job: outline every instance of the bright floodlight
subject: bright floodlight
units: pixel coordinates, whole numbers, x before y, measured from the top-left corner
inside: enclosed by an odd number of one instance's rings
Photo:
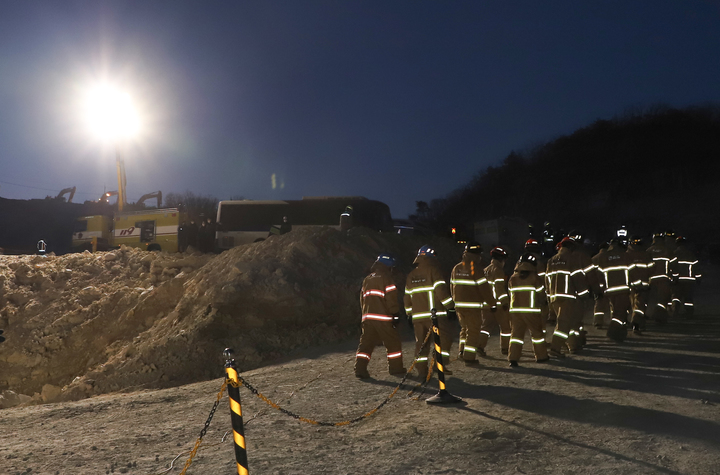
[[[87,124],[91,131],[101,139],[114,141],[120,139],[127,139],[132,138],[138,134],[140,127],[140,123],[138,115],[129,94],[125,93],[106,85],[96,87],[88,93],[86,100],[86,116]]]

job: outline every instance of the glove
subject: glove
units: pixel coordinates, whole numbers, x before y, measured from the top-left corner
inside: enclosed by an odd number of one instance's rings
[[[453,321],[457,320],[457,314],[455,309],[453,308],[454,309],[449,309],[447,310],[447,314],[448,320]]]
[[[392,324],[393,328],[397,328],[397,326],[399,322],[400,319],[398,314],[394,314],[392,317]]]

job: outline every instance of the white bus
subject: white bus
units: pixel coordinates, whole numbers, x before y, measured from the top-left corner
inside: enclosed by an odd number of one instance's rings
[[[261,241],[267,238],[273,226],[280,228],[285,216],[293,229],[308,226],[329,226],[339,229],[339,217],[348,205],[353,206],[353,222],[355,226],[362,226],[379,231],[393,232],[393,224],[389,208],[386,204],[362,197],[305,197],[301,200],[269,201],[237,200],[219,202],[217,214],[216,242],[219,252],[239,245]]]

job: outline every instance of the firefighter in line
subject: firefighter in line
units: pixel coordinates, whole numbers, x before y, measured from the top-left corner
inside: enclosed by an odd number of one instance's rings
[[[450,294],[446,281],[443,277],[434,249],[428,245],[424,245],[419,250],[416,258],[413,263],[416,267],[407,275],[404,299],[404,307],[415,333],[416,344],[415,349],[416,359],[415,366],[420,378],[426,378],[428,374],[428,353],[433,344],[432,334],[424,345],[425,339],[432,326],[431,316],[434,309],[438,318],[439,331],[442,355],[446,366],[444,371],[445,375],[453,373],[447,368],[453,336],[452,337],[450,319],[455,319],[454,303]]]
[[[598,329],[602,329],[604,325],[605,316],[610,313],[610,306],[609,301],[604,294],[604,288],[603,279],[600,279],[600,288],[598,292],[593,294],[594,304],[593,325]],[[600,245],[598,253],[591,258],[595,269],[599,272],[598,263],[601,257],[607,250],[609,246],[609,242],[605,242]]]
[[[667,323],[669,315],[669,303],[671,300],[671,267],[674,257],[667,249],[665,245],[665,237],[663,233],[656,233],[653,237],[652,245],[647,249],[648,254],[653,258],[653,265],[651,266],[650,289],[651,298],[656,301],[656,306],[653,317],[658,324],[662,324]]]
[[[354,224],[353,215],[354,210],[352,206],[348,205],[340,216],[339,224],[340,228],[340,231],[344,232],[352,228]]]
[[[601,276],[590,255],[583,245],[583,237],[581,232],[577,231],[571,231],[569,237],[574,242],[572,256],[576,261],[576,265],[583,270],[582,274],[586,281],[587,288],[594,294],[600,293],[602,290],[600,284]],[[584,329],[583,322],[586,311],[591,311],[592,304],[590,299],[579,299],[575,310],[573,322],[570,332],[569,340],[578,339],[577,344],[571,342],[571,344],[577,348],[582,348],[586,343],[586,335],[587,333]]]
[[[676,238],[677,246],[674,255],[675,259],[671,268],[674,283],[673,292],[673,303],[672,308],[673,316],[676,317],[680,315],[680,308],[684,307],[684,318],[691,318],[694,314],[694,296],[695,286],[701,281],[701,275],[698,269],[698,261],[694,253],[688,248],[686,238],[680,236]]]
[[[480,332],[482,321],[482,309],[494,304],[493,292],[484,274],[484,264],[482,254],[482,247],[479,243],[472,241],[467,243],[462,257],[462,261],[453,268],[451,276],[451,292],[461,329],[459,340],[459,357],[468,365],[478,365],[477,355],[485,356],[484,350],[479,348]]]
[[[571,354],[579,350],[579,339],[569,339],[569,334],[575,317],[574,313],[578,307],[577,299],[590,297],[583,271],[577,264],[577,260],[572,258],[572,247],[574,243],[569,239],[564,239],[557,246],[559,252],[548,260],[546,272],[546,290],[550,303],[551,309],[557,317],[556,326],[552,338],[550,348],[550,355],[559,358],[564,358],[563,347],[567,346]]]
[[[509,308],[509,297],[507,291],[504,268],[505,262],[507,258],[507,251],[503,248],[498,246],[491,250],[491,262],[484,270],[485,276],[493,291],[493,305],[482,309],[482,322],[479,345],[478,348],[484,351],[480,354],[483,354],[492,330],[499,327],[500,329],[500,338],[501,354],[507,356],[508,352],[511,333],[511,326],[508,312]]]
[[[355,368],[355,376],[362,379],[370,378],[367,368],[374,348],[381,343],[385,346],[387,353],[388,370],[391,375],[403,375],[407,372],[403,365],[401,341],[397,327],[400,310],[397,289],[392,276],[392,269],[396,263],[395,259],[388,254],[380,254],[371,268],[371,272],[363,281],[360,299],[360,303],[362,311],[362,332],[356,355]]]
[[[42,240],[38,241],[37,246],[38,254],[41,256],[46,256],[47,247],[47,243],[44,240],[40,239]]]
[[[540,244],[536,239],[530,239],[526,241],[524,248],[526,253],[528,253],[535,257],[536,261],[536,268],[537,274],[542,280],[544,284],[545,281],[546,270],[547,262],[547,258],[543,257],[542,254]],[[549,308],[548,301],[544,292],[541,301],[541,312],[540,314],[542,323],[543,333],[546,333],[547,323],[548,325]],[[519,261],[514,270],[517,271],[520,263]]]
[[[639,335],[644,331],[646,323],[646,316],[648,299],[650,272],[653,262],[652,258],[644,249],[642,237],[632,236],[629,241],[627,252],[630,263],[630,270],[629,274],[631,291],[630,292],[630,300],[632,312],[631,321],[633,333]]]
[[[526,330],[530,331],[536,362],[541,363],[549,360],[541,314],[542,302],[547,300],[544,293],[544,280],[537,273],[537,259],[532,253],[525,253],[519,260],[511,277],[508,282],[508,290],[510,294],[510,300],[509,311],[512,328],[508,358],[510,367],[518,367],[518,362],[521,356]]]
[[[630,310],[630,285],[629,276],[631,261],[622,243],[622,238],[614,238],[610,243],[608,250],[599,257],[597,264],[603,275],[604,292],[608,299],[611,311],[611,321],[608,327],[607,334],[608,338],[621,342],[626,338],[628,317]]]

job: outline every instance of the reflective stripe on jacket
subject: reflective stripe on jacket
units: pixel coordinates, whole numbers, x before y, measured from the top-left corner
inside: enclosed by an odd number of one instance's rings
[[[604,279],[603,283],[606,293],[629,292],[630,288],[630,260],[625,249],[615,244],[611,244],[607,251],[599,255],[597,262],[598,267],[602,273]]]
[[[463,257],[463,261],[457,264],[453,269],[451,276],[451,293],[456,308],[482,308],[494,304],[494,298],[492,289],[484,274],[481,258],[475,259],[466,253]]]
[[[509,301],[509,297],[507,291],[503,261],[495,259],[491,259],[491,263],[484,270],[485,276],[489,284],[491,284],[496,305],[507,305]]]
[[[673,278],[680,280],[693,281],[701,277],[701,275],[698,269],[698,261],[693,252],[683,245],[677,247],[674,255],[675,259],[671,267]]]
[[[544,294],[544,283],[542,278],[533,271],[527,277],[523,279],[520,274],[517,270],[510,278],[508,282],[508,288],[510,296],[510,313],[535,313],[540,314],[542,305],[546,298]]]
[[[390,270],[383,264],[376,263],[373,267],[373,272],[364,279],[361,292],[360,301],[362,312],[362,321],[369,320],[392,321],[394,315],[399,314],[399,307],[397,289],[392,277]]]
[[[453,308],[453,302],[446,282],[442,276],[436,258],[422,255],[416,259],[417,267],[411,271],[407,278],[404,300],[404,304],[407,314],[412,316],[413,321],[431,317],[431,310],[435,308],[437,316],[443,316],[447,315],[446,308]]]
[[[579,266],[577,260],[571,258],[572,251],[566,247],[562,247],[559,252],[548,260],[546,275],[546,291],[551,302],[560,299],[575,299],[589,294],[585,277],[582,270]]]

